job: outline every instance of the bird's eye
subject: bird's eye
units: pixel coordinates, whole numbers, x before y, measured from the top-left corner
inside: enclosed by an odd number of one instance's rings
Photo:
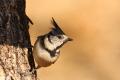
[[[60,39],[62,39],[62,36],[58,35],[60,36],[56,36]]]

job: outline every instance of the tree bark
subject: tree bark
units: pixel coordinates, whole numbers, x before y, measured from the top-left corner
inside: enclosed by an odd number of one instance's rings
[[[29,30],[28,32],[29,26],[29,22],[33,23],[32,22],[28,17],[25,12],[25,0],[0,0],[0,80],[36,80],[37,75],[35,69],[35,65],[32,53],[32,48],[30,39]]]
[[[0,80],[35,80],[31,78],[33,77],[33,78],[35,77],[31,75],[33,74],[30,72],[30,68],[27,57],[27,49],[23,48],[17,47],[6,45],[1,45],[0,48],[0,58],[1,56],[0,61],[0,67],[1,65],[0,71],[2,71],[2,73],[0,77]]]

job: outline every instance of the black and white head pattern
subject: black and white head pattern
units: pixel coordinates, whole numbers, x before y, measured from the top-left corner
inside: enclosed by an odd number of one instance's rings
[[[54,27],[53,29],[52,27],[52,29],[48,34],[45,39],[45,46],[50,50],[55,50],[56,48],[56,50],[63,46],[66,42],[73,40],[71,39],[66,35],[65,34],[62,30],[57,24],[54,19],[53,17],[52,19],[52,23]]]

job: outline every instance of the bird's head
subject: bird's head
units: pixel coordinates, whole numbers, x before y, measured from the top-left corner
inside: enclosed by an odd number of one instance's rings
[[[48,36],[50,38],[48,38],[51,44],[52,44],[58,48],[62,47],[66,42],[71,41],[73,40],[67,36],[57,24],[54,19],[53,17],[52,19],[52,23],[54,27],[54,29],[53,27]]]

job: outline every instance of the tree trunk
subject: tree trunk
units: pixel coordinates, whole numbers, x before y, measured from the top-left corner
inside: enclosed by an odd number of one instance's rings
[[[1,70],[0,76],[0,80],[34,80],[34,76],[32,76],[32,73],[30,71],[30,67],[28,62],[27,53],[27,49],[23,48],[17,47],[6,45],[1,45],[0,48],[0,72]]]
[[[29,31],[28,33],[29,26],[29,22],[31,22],[32,23],[30,19],[27,16],[25,12],[25,0],[0,0],[0,80],[36,80],[37,75],[35,69],[35,65],[34,60],[32,54],[32,48],[30,38]]]

